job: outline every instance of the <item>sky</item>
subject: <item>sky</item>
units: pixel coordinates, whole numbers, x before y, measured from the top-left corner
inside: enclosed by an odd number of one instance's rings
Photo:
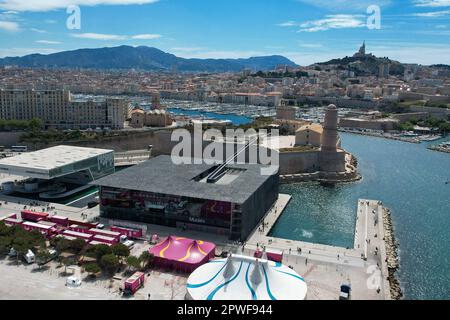
[[[0,57],[11,56],[21,56],[33,53],[46,54],[73,49],[108,47],[123,45],[155,47],[181,57],[192,58],[245,58],[256,56],[279,54],[288,57],[301,66],[351,55],[366,41],[367,51],[381,57],[386,57],[406,63],[433,64],[441,63],[450,64],[450,0],[136,0],[0,0]],[[74,12],[74,6],[80,10],[79,20]]]

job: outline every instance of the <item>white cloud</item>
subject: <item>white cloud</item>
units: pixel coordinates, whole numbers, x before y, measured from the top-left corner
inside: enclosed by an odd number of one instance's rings
[[[419,7],[449,7],[450,5],[450,0],[415,0],[415,5]]]
[[[19,24],[15,22],[9,21],[0,21],[0,30],[3,30],[11,32],[16,32],[20,30]]]
[[[232,59],[247,58],[256,56],[267,55],[263,52],[259,51],[204,51],[200,52],[190,53],[188,52],[180,53],[180,56],[184,58],[188,58],[209,59],[228,59],[226,58]]]
[[[30,28],[31,31],[38,33],[47,33],[47,31],[41,29],[35,28]]]
[[[129,39],[136,40],[143,40],[158,39],[162,37],[161,35],[157,34],[142,34],[129,36],[125,35],[106,34],[92,33],[74,33],[70,36],[77,38],[94,40],[111,41],[118,41],[131,40]]]
[[[282,27],[291,27],[298,26],[298,23],[297,23],[293,21],[288,21],[283,23],[277,24],[277,26]]]
[[[300,24],[300,28],[299,32],[310,32],[325,31],[331,29],[359,28],[367,26],[364,20],[365,16],[357,15],[340,14],[338,15],[327,15],[326,18],[307,22]]]
[[[194,52],[198,51],[205,50],[205,48],[199,47],[175,47],[170,49],[171,51],[182,52]]]
[[[160,0],[0,0],[0,9],[6,10],[21,11],[48,11],[60,9],[64,9],[71,5],[87,6],[108,5],[138,5],[154,3]]]
[[[80,34],[71,34],[72,37],[84,39],[99,40],[111,40],[115,41],[126,40],[127,38],[126,36],[120,35],[108,34],[88,33],[82,33]]]
[[[0,18],[1,20],[14,21],[19,21],[21,20],[19,16],[18,17],[18,12],[12,11],[2,11],[4,12],[0,12]]]
[[[36,43],[45,44],[53,45],[54,44],[60,44],[62,43],[58,41],[44,40],[37,40]]]
[[[323,45],[319,44],[307,43],[300,43],[299,46],[303,48],[323,48]]]
[[[147,40],[158,39],[162,37],[161,35],[157,34],[138,34],[140,35],[135,35],[131,37],[132,39],[141,40]]]
[[[24,56],[26,55],[38,53],[43,54],[49,54],[54,53],[59,51],[55,49],[45,48],[47,49],[39,48],[0,48],[0,58],[7,57],[11,57]]]
[[[428,12],[422,13],[416,13],[413,15],[419,17],[436,18],[445,16],[450,15],[450,10],[445,10],[443,11]]]
[[[268,45],[264,47],[266,49],[277,50],[286,48],[283,46],[276,46],[272,45]]]
[[[389,5],[393,2],[390,0],[298,0],[298,1],[306,4],[315,6],[326,10],[333,11],[351,10],[356,11],[361,11],[361,10],[365,11],[368,7],[372,5],[385,6]]]

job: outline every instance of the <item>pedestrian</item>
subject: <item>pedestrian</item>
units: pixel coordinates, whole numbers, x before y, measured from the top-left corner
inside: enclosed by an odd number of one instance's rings
[[[308,259],[306,257],[305,264],[306,266],[308,263]]]

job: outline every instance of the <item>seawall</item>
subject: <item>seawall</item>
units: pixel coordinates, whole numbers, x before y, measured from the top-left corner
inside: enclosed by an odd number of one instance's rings
[[[398,244],[396,241],[394,234],[394,229],[392,220],[390,210],[384,207],[382,215],[383,221],[384,235],[384,239],[386,250],[386,260],[388,272],[388,279],[390,286],[390,292],[392,300],[397,300],[402,299],[403,295],[400,284],[395,274],[399,267],[398,250]]]

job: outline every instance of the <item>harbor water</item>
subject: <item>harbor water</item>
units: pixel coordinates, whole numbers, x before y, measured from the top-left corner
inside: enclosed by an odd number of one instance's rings
[[[226,120],[230,121],[234,125],[243,125],[251,123],[254,120],[248,117],[235,114],[221,114],[213,112],[202,111],[196,110],[190,110],[179,108],[170,108],[167,110],[176,115],[180,115],[192,117],[197,118],[201,118],[217,120]]]
[[[306,183],[281,186],[281,192],[291,194],[293,199],[272,230],[271,235],[277,237],[347,247],[353,246],[357,201],[361,198],[380,200],[391,209],[396,237],[399,243],[400,267],[398,275],[406,299],[450,299],[450,204],[450,184],[445,184],[450,178],[450,155],[426,149],[430,143],[415,144],[345,133],[341,135],[343,147],[357,157],[363,180],[355,183],[339,185],[335,187],[325,187],[315,183]]]

